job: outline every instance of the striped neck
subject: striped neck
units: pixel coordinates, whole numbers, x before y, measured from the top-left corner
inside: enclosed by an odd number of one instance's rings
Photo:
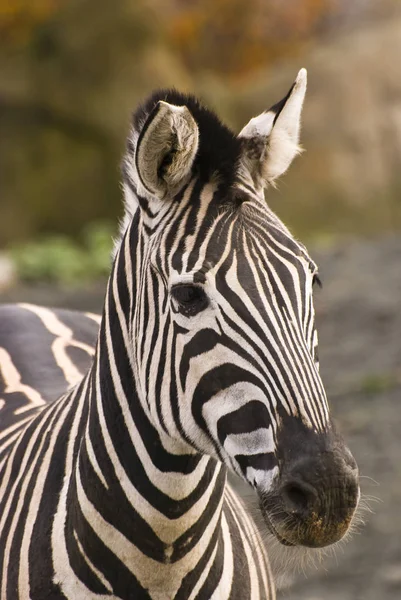
[[[118,558],[126,566],[127,584],[134,590],[136,585],[149,590],[151,598],[157,598],[159,592],[165,597],[175,597],[200,561],[209,560],[216,551],[221,531],[221,520],[227,469],[214,459],[197,453],[186,444],[169,438],[155,427],[145,402],[139,396],[135,382],[135,350],[129,342],[129,329],[125,315],[133,315],[136,306],[129,304],[136,296],[134,288],[130,293],[127,288],[125,257],[119,253],[109,283],[94,364],[84,383],[89,410],[77,458],[66,497],[66,520],[68,544],[74,548],[70,562],[81,578],[83,573],[88,586],[100,593],[118,589],[111,566],[104,570]],[[103,560],[97,565],[98,558],[103,556]]]

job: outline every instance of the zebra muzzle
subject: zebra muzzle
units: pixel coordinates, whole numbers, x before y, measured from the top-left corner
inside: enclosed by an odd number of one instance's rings
[[[260,506],[268,527],[278,540],[285,545],[297,545],[317,548],[333,544],[341,539],[349,528],[359,500],[358,470],[354,461],[351,467],[350,454],[347,448],[347,459],[341,458],[338,452],[329,452],[303,458],[285,467],[273,490],[260,496]]]

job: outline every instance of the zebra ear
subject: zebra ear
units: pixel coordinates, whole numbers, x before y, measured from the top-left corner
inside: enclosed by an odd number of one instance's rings
[[[307,85],[307,73],[305,69],[301,69],[294,83],[285,98],[273,106],[269,110],[254,118],[243,128],[238,136],[244,140],[243,163],[250,172],[256,184],[264,186],[274,181],[287,170],[293,160],[302,150],[298,144],[299,140],[301,113]]]
[[[175,106],[160,100],[143,126],[137,142],[135,157],[137,173],[142,184],[149,193],[161,199],[168,194],[174,195],[188,180],[197,151],[199,134],[197,123],[186,106]]]

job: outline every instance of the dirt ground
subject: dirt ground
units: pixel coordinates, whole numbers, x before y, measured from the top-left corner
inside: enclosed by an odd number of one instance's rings
[[[401,235],[374,240],[356,241],[344,241],[331,248],[315,250],[312,255],[319,265],[324,288],[316,293],[316,303],[320,348],[321,369],[334,416],[360,467],[363,494],[379,499],[368,501],[373,512],[364,514],[366,523],[356,535],[316,570],[311,570],[307,576],[296,574],[290,578],[291,586],[280,593],[280,600],[401,600]],[[0,301],[19,300],[98,311],[101,306],[105,287],[100,285],[89,290],[56,292],[52,289],[44,287],[20,289],[2,295]]]

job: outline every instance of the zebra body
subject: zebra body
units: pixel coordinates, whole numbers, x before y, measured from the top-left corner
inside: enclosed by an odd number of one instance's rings
[[[226,482],[225,467],[210,458],[187,484],[195,490],[202,476],[209,481],[209,490],[203,497],[203,504],[213,500],[222,510],[215,515],[221,522],[221,527],[197,546],[190,557],[184,555],[184,560],[171,562],[172,555],[180,549],[172,541],[191,530],[198,519],[198,511],[183,513],[181,524],[165,528],[165,541],[158,550],[159,559],[138,555],[130,545],[129,553],[134,564],[127,565],[135,574],[135,562],[144,562],[143,571],[149,578],[136,583],[134,576],[125,573],[125,579],[113,563],[105,573],[96,568],[74,530],[70,533],[76,544],[74,560],[89,573],[89,581],[83,585],[70,566],[72,548],[60,543],[67,518],[66,500],[73,470],[72,462],[78,451],[73,447],[82,439],[78,424],[87,419],[88,384],[85,379],[68,394],[67,389],[80,380],[94,353],[99,319],[96,315],[44,308],[30,305],[0,306],[0,322],[12,327],[14,335],[2,339],[13,342],[18,327],[31,333],[30,345],[22,336],[17,347],[2,347],[1,377],[4,383],[3,408],[14,409],[13,414],[3,414],[13,425],[0,434],[0,469],[12,448],[11,457],[18,456],[19,447],[24,447],[24,461],[16,460],[18,468],[13,476],[11,472],[13,461],[9,461],[10,471],[5,470],[0,491],[5,504],[1,514],[2,543],[4,548],[1,576],[3,598],[72,598],[76,600],[94,598],[176,598],[198,597],[209,597],[203,588],[215,580],[214,598],[237,597],[230,589],[237,588],[240,599],[243,589],[248,589],[250,598],[275,598],[274,587],[266,552],[252,518],[247,514],[241,500]],[[37,537],[33,527],[44,527],[39,518],[42,511],[44,515],[54,514],[53,524],[39,544],[30,542]],[[94,469],[105,490],[109,487],[89,440],[90,468]],[[200,563],[204,567],[180,591],[177,585]],[[23,381],[16,381],[17,366],[11,362],[14,355],[19,356],[18,372],[23,373]],[[57,393],[66,392],[57,402],[48,402],[57,385]],[[122,534],[118,544],[122,554],[129,542]],[[45,362],[52,371],[35,378]],[[173,496],[178,481],[176,477],[166,492]],[[151,524],[162,538],[161,521]],[[107,522],[103,522],[98,536],[107,535]],[[87,518],[92,524],[97,515],[88,513]],[[57,549],[52,558],[48,555],[51,548]],[[200,514],[205,511],[205,506],[200,506]],[[154,587],[150,595],[144,591]],[[186,546],[187,538],[180,544]]]
[[[84,599],[270,599],[276,597],[267,555],[256,525],[226,480],[227,468],[243,478],[257,492],[267,531],[285,545],[324,546],[342,537],[349,525],[358,500],[357,470],[353,458],[333,428],[317,363],[312,291],[317,266],[265,203],[262,189],[284,172],[297,152],[300,117],[307,76],[302,70],[287,96],[269,111],[253,119],[236,137],[192,97],[172,92],[158,92],[135,113],[122,169],[126,208],[94,352],[96,322],[94,315],[75,315],[73,329],[64,324],[72,314],[27,306],[3,309],[10,313],[0,324],[0,343],[5,361],[2,374],[4,411],[3,453],[0,457],[0,600]],[[30,340],[31,357],[22,339],[11,336],[27,316],[40,318],[48,336]],[[54,368],[46,370],[46,355],[51,347]],[[21,375],[10,385],[12,365]],[[81,376],[93,355],[89,372]]]

